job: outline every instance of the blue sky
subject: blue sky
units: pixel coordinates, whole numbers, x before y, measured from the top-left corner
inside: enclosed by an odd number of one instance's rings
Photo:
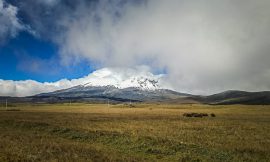
[[[53,43],[49,41],[45,40],[39,39],[30,34],[26,32],[20,32],[15,38],[11,39],[3,45],[0,46],[1,59],[0,60],[0,78],[6,80],[25,80],[30,79],[42,82],[51,82],[66,78],[68,79],[79,78],[88,74],[93,71],[88,61],[81,61],[73,65],[62,65],[59,58],[58,51],[58,47]]]
[[[55,42],[57,34],[54,33],[60,33],[65,30],[61,28],[57,24],[58,19],[63,15],[64,15],[75,6],[72,1],[66,0],[60,5],[60,1],[58,0],[33,1],[29,0],[22,2],[15,0],[0,0],[0,11],[3,16],[0,19],[1,24],[0,27],[0,79],[7,80],[27,80],[29,79],[41,82],[54,82],[66,78],[68,79],[79,78],[89,74],[94,70],[89,60],[82,57],[65,64],[59,51],[59,44]]]

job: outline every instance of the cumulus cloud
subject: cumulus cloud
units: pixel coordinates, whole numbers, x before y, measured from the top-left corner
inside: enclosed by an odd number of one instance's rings
[[[34,32],[30,29],[31,28],[27,25],[22,24],[17,16],[18,10],[18,8],[12,5],[7,3],[3,0],[0,0],[0,43],[3,43],[10,38],[16,37],[17,33],[20,31],[24,30],[29,31],[29,32],[34,34]]]
[[[196,0],[150,0],[139,3],[118,1],[108,1],[99,1],[94,10],[89,10],[87,6],[85,7],[80,6],[76,11],[77,17],[66,22],[67,31],[59,42],[64,60],[73,60],[69,58],[83,57],[98,63],[102,66],[134,66],[140,64],[149,64],[152,68],[165,69],[177,90],[195,93],[211,93],[228,89],[259,90],[270,90],[270,84],[269,65],[270,55],[269,53],[270,49],[270,1],[266,0],[255,1],[251,0],[222,1],[208,0],[194,1]]]
[[[59,3],[60,0],[38,0],[38,2],[46,5],[53,6]]]
[[[50,92],[62,89],[68,88],[79,85],[96,86],[102,86],[113,85],[119,88],[136,87],[140,87],[139,82],[144,82],[146,78],[151,81],[156,81],[158,87],[154,87],[151,85],[147,87],[148,89],[159,88],[167,88],[171,89],[170,84],[166,82],[166,75],[158,74],[160,75],[155,75],[151,73],[149,68],[145,66],[140,66],[135,68],[105,68],[95,71],[84,77],[70,80],[64,79],[54,82],[46,82],[42,83],[32,80],[19,81],[5,80],[0,80],[0,96],[16,96],[20,97],[25,96],[29,96],[41,93]],[[145,86],[141,88],[146,88]]]

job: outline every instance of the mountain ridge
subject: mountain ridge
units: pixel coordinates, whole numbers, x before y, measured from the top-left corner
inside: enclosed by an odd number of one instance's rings
[[[13,102],[37,102],[46,103],[69,102],[79,102],[102,103],[106,103],[110,100],[110,103],[135,102],[165,103],[192,104],[196,103],[216,105],[231,105],[235,104],[254,105],[270,105],[270,91],[266,91],[252,92],[237,90],[230,90],[206,96],[183,93],[168,89],[150,89],[138,87],[132,87],[120,88],[113,85],[99,86],[92,86],[88,84],[84,84],[65,89],[55,91],[47,93],[43,93],[32,96],[24,97],[14,97],[4,96],[0,97],[0,101],[4,103],[6,99],[7,99]]]
[[[151,102],[149,101],[161,102],[164,100],[174,99],[186,97],[190,97],[191,95],[190,94],[180,93],[172,90],[164,89],[148,89],[139,87],[135,87],[119,88],[113,85],[101,86],[91,86],[79,85],[81,86],[76,86],[71,88],[60,90],[48,93],[44,93],[36,95],[38,97],[47,96],[54,97],[73,98],[71,97],[92,98],[120,98],[126,100],[134,100],[144,102]]]
[[[234,104],[247,104],[249,105],[266,104],[266,105],[270,104],[270,91],[263,91],[253,92],[238,90],[229,90],[222,92],[207,96],[204,96],[200,98],[196,98],[200,101],[204,103],[211,104],[223,105]]]

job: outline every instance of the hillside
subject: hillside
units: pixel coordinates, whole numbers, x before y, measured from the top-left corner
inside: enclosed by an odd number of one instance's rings
[[[257,105],[269,105],[270,103],[270,91],[254,92],[239,91],[233,90],[229,90],[231,91],[227,91],[220,93],[215,94],[208,96],[195,97],[195,99],[203,103],[212,104],[220,104],[224,105],[235,104]]]

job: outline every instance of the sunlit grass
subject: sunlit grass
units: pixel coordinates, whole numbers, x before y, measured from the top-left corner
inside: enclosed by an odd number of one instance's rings
[[[190,104],[184,105],[162,104],[134,104],[135,108],[130,108],[129,105],[121,104],[117,105],[72,103],[73,104],[17,104],[15,108],[21,111],[8,111],[3,107],[0,112],[0,161],[15,161],[19,160],[34,161],[122,161],[270,161],[270,106],[246,106],[242,105],[224,106],[215,106]],[[209,113],[215,113],[217,117],[189,118],[181,116],[186,112]]]

